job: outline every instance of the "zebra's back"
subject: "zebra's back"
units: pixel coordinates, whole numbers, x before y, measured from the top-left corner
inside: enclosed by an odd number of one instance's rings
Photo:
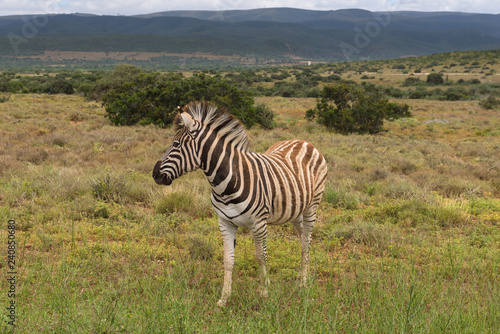
[[[270,199],[271,203],[270,210],[269,224],[279,224],[296,219],[312,206],[317,206],[321,199],[324,189],[327,173],[327,165],[325,159],[317,149],[310,143],[300,140],[291,140],[277,143],[270,147],[263,156],[269,161],[269,177],[271,193]]]

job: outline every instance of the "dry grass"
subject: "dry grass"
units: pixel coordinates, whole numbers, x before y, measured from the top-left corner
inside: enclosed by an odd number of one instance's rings
[[[258,98],[278,113],[278,129],[267,131],[256,128],[249,131],[252,150],[263,151],[278,140],[297,138],[312,141],[325,156],[329,167],[328,185],[313,238],[311,288],[301,291],[294,285],[301,249],[291,226],[269,229],[269,264],[272,284],[268,301],[260,301],[255,291],[258,277],[251,235],[245,230],[238,235],[235,274],[234,295],[227,310],[215,314],[213,306],[220,293],[222,266],[222,244],[209,199],[210,188],[199,171],[176,180],[171,187],[158,187],[151,178],[151,169],[170,143],[173,131],[149,126],[113,127],[99,105],[76,96],[14,95],[0,107],[0,219],[4,222],[13,217],[17,222],[19,267],[19,334],[38,327],[43,332],[196,332],[247,331],[288,332],[292,331],[385,332],[388,326],[399,332],[497,332],[500,316],[498,295],[500,196],[500,121],[497,112],[481,110],[475,102],[405,101],[413,107],[414,118],[387,124],[388,132],[376,136],[362,135],[343,136],[332,133],[302,119],[306,110],[314,106],[315,99]],[[424,123],[438,118],[448,123]],[[6,230],[0,230],[0,239],[6,240]],[[3,279],[0,288],[5,292],[8,284]],[[6,266],[4,256],[0,261],[2,269]]]

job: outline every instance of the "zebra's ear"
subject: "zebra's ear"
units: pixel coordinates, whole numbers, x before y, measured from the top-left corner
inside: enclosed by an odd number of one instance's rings
[[[189,133],[192,134],[196,129],[196,121],[186,112],[182,112],[181,114],[180,112],[181,121],[181,125],[188,129]]]

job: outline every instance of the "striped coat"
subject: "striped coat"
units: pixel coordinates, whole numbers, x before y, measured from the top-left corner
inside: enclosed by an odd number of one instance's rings
[[[246,130],[238,120],[224,110],[206,102],[194,102],[184,107],[174,121],[177,132],[171,145],[165,154],[156,164],[153,171],[153,177],[158,184],[170,185],[173,180],[190,171],[201,168],[212,188],[211,201],[219,219],[219,226],[224,242],[224,284],[219,306],[225,305],[231,293],[232,271],[234,264],[234,250],[237,227],[247,227],[253,232],[256,249],[256,257],[261,269],[261,294],[266,296],[269,282],[266,266],[266,248],[267,226],[291,222],[300,237],[302,249],[302,264],[301,283],[305,285],[309,262],[309,248],[311,240],[311,231],[316,219],[316,212],[324,190],[327,173],[327,165],[325,160],[312,144],[299,140],[286,141],[277,143],[263,154],[249,151]]]

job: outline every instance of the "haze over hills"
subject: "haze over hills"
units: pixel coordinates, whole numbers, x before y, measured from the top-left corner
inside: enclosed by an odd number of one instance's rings
[[[253,55],[253,57],[337,61],[365,58],[376,59],[428,54],[463,50],[500,49],[500,15],[447,12],[430,13],[418,12],[371,12],[357,9],[330,11],[318,11],[289,8],[266,8],[249,10],[209,11],[173,11],[134,16],[100,16],[88,14],[63,14],[43,16],[10,16],[0,17],[0,55],[8,56],[31,55],[47,50],[78,51],[142,51],[176,53],[206,52],[216,55]]]

